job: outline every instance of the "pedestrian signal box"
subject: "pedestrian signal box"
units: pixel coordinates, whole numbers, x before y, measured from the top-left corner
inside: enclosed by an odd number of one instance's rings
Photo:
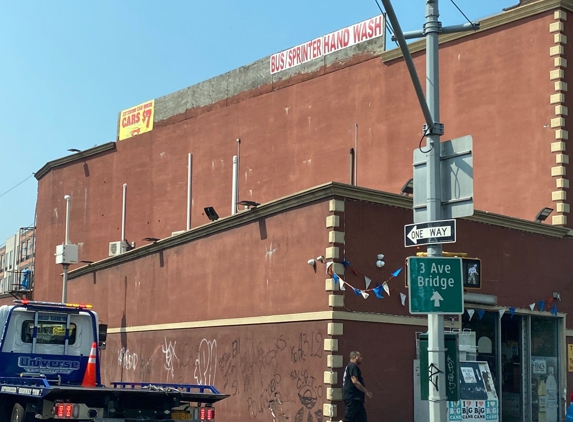
[[[481,289],[481,260],[476,258],[462,258],[463,287],[470,289]]]

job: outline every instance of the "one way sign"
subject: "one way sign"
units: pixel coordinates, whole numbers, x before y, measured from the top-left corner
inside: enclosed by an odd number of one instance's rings
[[[417,246],[427,244],[433,244],[452,243],[456,242],[456,219],[452,219],[446,220],[404,225],[405,245],[407,247]]]

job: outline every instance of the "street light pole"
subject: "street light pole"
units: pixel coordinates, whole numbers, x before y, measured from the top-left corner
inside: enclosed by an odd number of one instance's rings
[[[440,121],[439,84],[439,42],[438,38],[441,31],[441,24],[439,20],[438,0],[426,0],[426,21],[423,31],[426,38],[426,99],[433,123],[432,127],[425,125],[424,130],[427,135],[426,150],[429,150],[427,157],[427,196],[426,201],[428,222],[442,220],[441,199],[440,156],[441,150],[440,137],[444,131],[443,125]],[[444,321],[443,315],[430,313],[428,317],[428,358],[430,381],[435,388],[429,388],[429,414],[431,422],[446,421],[448,416],[445,376],[445,368]],[[427,247],[427,257],[442,257],[442,244],[432,244]]]

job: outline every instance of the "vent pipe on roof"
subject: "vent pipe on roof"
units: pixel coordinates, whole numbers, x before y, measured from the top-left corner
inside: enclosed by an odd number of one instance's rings
[[[188,163],[187,186],[187,210],[186,231],[190,230],[191,224],[191,191],[192,193],[191,185],[192,179],[191,181],[192,171],[192,154],[188,152]]]
[[[125,236],[126,213],[126,195],[127,183],[123,183],[123,190],[122,211],[122,221],[121,242],[125,242],[126,237]],[[126,249],[128,247],[127,243],[126,245]]]
[[[350,148],[350,156],[349,154],[350,160],[350,185],[355,185],[354,175],[355,173],[355,155],[354,148]]]
[[[235,154],[235,156],[233,156],[233,168],[232,173],[233,171],[232,182],[232,210],[231,214],[233,215],[236,214],[237,210],[238,185],[238,158]]]
[[[353,175],[354,181],[353,185],[357,186],[357,159],[358,139],[358,125],[359,124],[355,123],[355,136],[354,155],[354,173]]]

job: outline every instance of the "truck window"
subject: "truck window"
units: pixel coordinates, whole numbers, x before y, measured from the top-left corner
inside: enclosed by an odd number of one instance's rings
[[[37,344],[42,344],[65,345],[66,322],[43,321],[39,321],[37,328]],[[26,320],[22,322],[21,339],[24,343],[32,343],[33,336],[34,322],[33,320]],[[69,344],[72,345],[75,343],[76,335],[76,324],[70,323],[70,329]]]

